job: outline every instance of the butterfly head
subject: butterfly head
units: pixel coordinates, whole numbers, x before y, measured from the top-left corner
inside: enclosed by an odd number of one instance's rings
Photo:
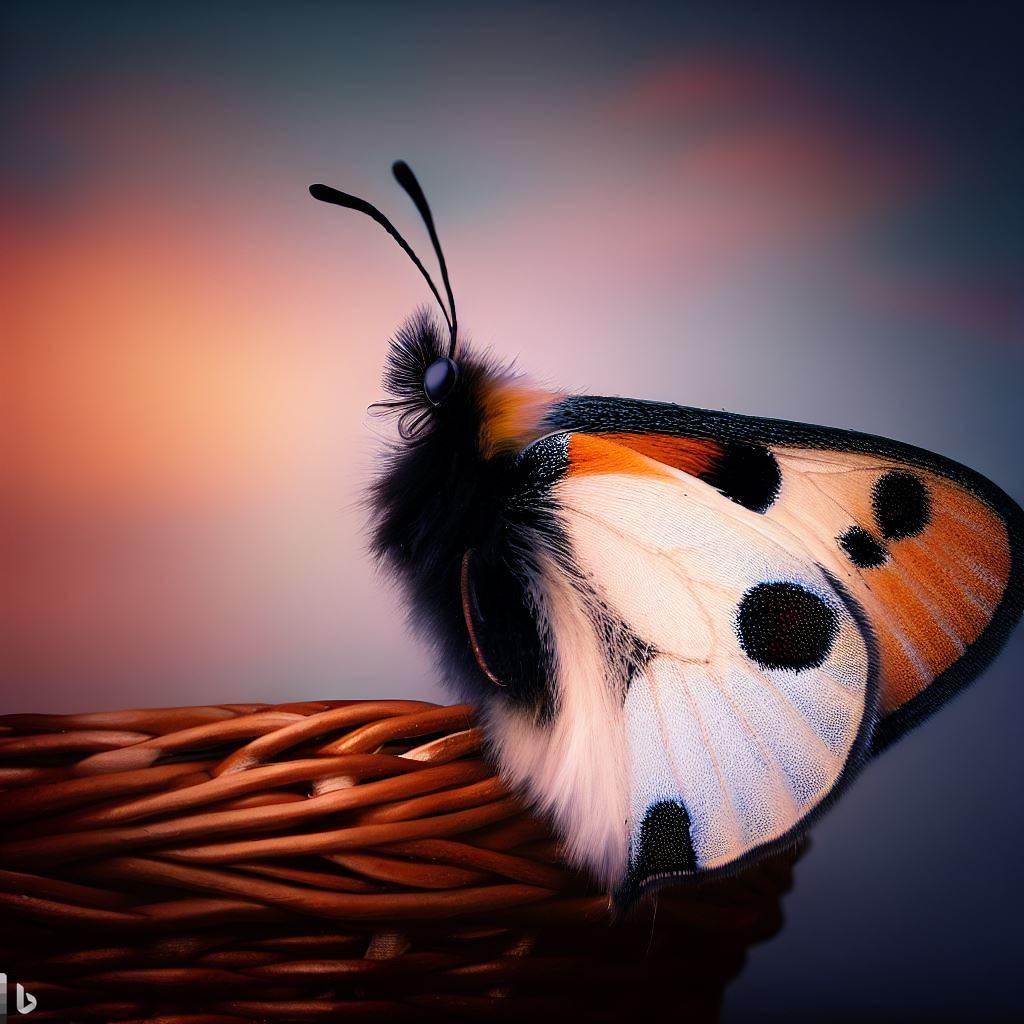
[[[391,340],[383,377],[387,399],[371,407],[373,414],[396,418],[399,441],[386,449],[367,501],[372,518],[372,548],[382,563],[395,572],[407,590],[414,623],[439,651],[441,664],[450,681],[471,696],[510,696],[510,688],[495,687],[496,675],[484,663],[476,633],[480,631],[478,598],[472,579],[485,555],[471,556],[469,552],[489,551],[508,528],[504,509],[520,451],[544,432],[545,414],[559,395],[536,387],[508,367],[470,349],[460,336],[453,292],[431,211],[421,188],[408,165],[400,161],[392,167],[395,178],[411,198],[425,224],[435,252],[447,303],[415,252],[386,216],[367,201],[322,184],[309,187],[314,198],[368,215],[394,238],[423,276],[437,304],[441,318],[422,308],[407,319]]]

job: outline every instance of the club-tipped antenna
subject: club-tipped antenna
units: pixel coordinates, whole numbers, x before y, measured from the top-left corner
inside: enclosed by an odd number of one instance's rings
[[[396,241],[406,253],[424,277],[440,308],[451,334],[450,350],[454,350],[455,328],[453,321],[454,315],[454,306],[452,306],[452,317],[449,316],[438,290],[429,274],[411,247],[386,216],[372,204],[360,198],[320,183],[309,186],[309,191],[312,197],[320,201],[333,204],[365,214],[382,226]],[[447,275],[431,220],[427,220],[428,228],[438,252],[445,283],[450,299],[452,290],[448,286]],[[424,218],[429,218],[429,208]]]
[[[450,338],[448,357],[453,360],[457,346],[457,316],[454,298],[445,260],[429,205],[422,189],[412,170],[406,162],[399,160],[392,165],[392,172],[396,180],[412,200],[425,224],[437,258],[448,301],[451,317],[449,322]]]

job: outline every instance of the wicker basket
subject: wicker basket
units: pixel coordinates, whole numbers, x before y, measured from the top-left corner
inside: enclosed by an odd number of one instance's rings
[[[773,934],[780,925],[779,899],[789,885],[795,851],[727,881],[662,893],[625,919],[614,919],[607,898],[561,861],[553,837],[507,791],[482,757],[470,707],[392,700],[208,706],[60,716],[20,715],[0,718],[0,968],[37,997],[34,1020],[227,1024],[340,1020],[621,1020],[639,1010],[670,1009],[678,1021],[715,1020],[725,984],[739,971],[747,946]]]

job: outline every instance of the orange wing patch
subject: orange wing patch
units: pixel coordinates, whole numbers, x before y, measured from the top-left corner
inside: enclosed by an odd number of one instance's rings
[[[954,664],[989,623],[1007,588],[1011,570],[1010,539],[1002,519],[980,499],[946,477],[871,455],[796,449],[774,449],[783,477],[778,501],[766,514],[797,532],[820,562],[836,575],[864,608],[879,641],[882,714],[888,714],[927,688],[937,676]],[[842,545],[852,529],[863,547]]]
[[[568,474],[574,476],[605,474],[625,474],[660,477],[667,475],[661,462],[629,446],[613,442],[610,438],[630,435],[592,435],[575,433],[570,436],[568,450],[569,463]]]
[[[694,438],[654,434],[630,433],[608,433],[600,435],[604,440],[627,447],[647,457],[693,476],[699,477],[713,469],[723,450],[720,445],[712,441]]]

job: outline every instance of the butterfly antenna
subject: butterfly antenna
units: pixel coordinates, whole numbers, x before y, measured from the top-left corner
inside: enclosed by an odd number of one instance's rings
[[[454,298],[444,256],[436,230],[432,214],[424,193],[412,170],[405,161],[397,161],[392,166],[392,172],[396,180],[412,200],[425,224],[436,254],[452,317],[449,322],[450,338],[448,357],[453,360],[457,346],[457,317]]]
[[[365,214],[382,226],[398,243],[419,270],[428,284],[440,308],[451,333],[451,347],[454,348],[455,328],[453,321],[449,316],[438,290],[428,272],[408,243],[384,214],[367,201],[323,184],[313,184],[308,188],[312,197],[320,201],[333,204]],[[448,284],[443,258],[441,258],[441,268],[450,299],[451,290]],[[433,229],[432,221],[428,221],[428,227],[438,253],[440,252]],[[452,317],[454,317],[454,306],[452,306]],[[429,208],[425,217],[429,218]]]

